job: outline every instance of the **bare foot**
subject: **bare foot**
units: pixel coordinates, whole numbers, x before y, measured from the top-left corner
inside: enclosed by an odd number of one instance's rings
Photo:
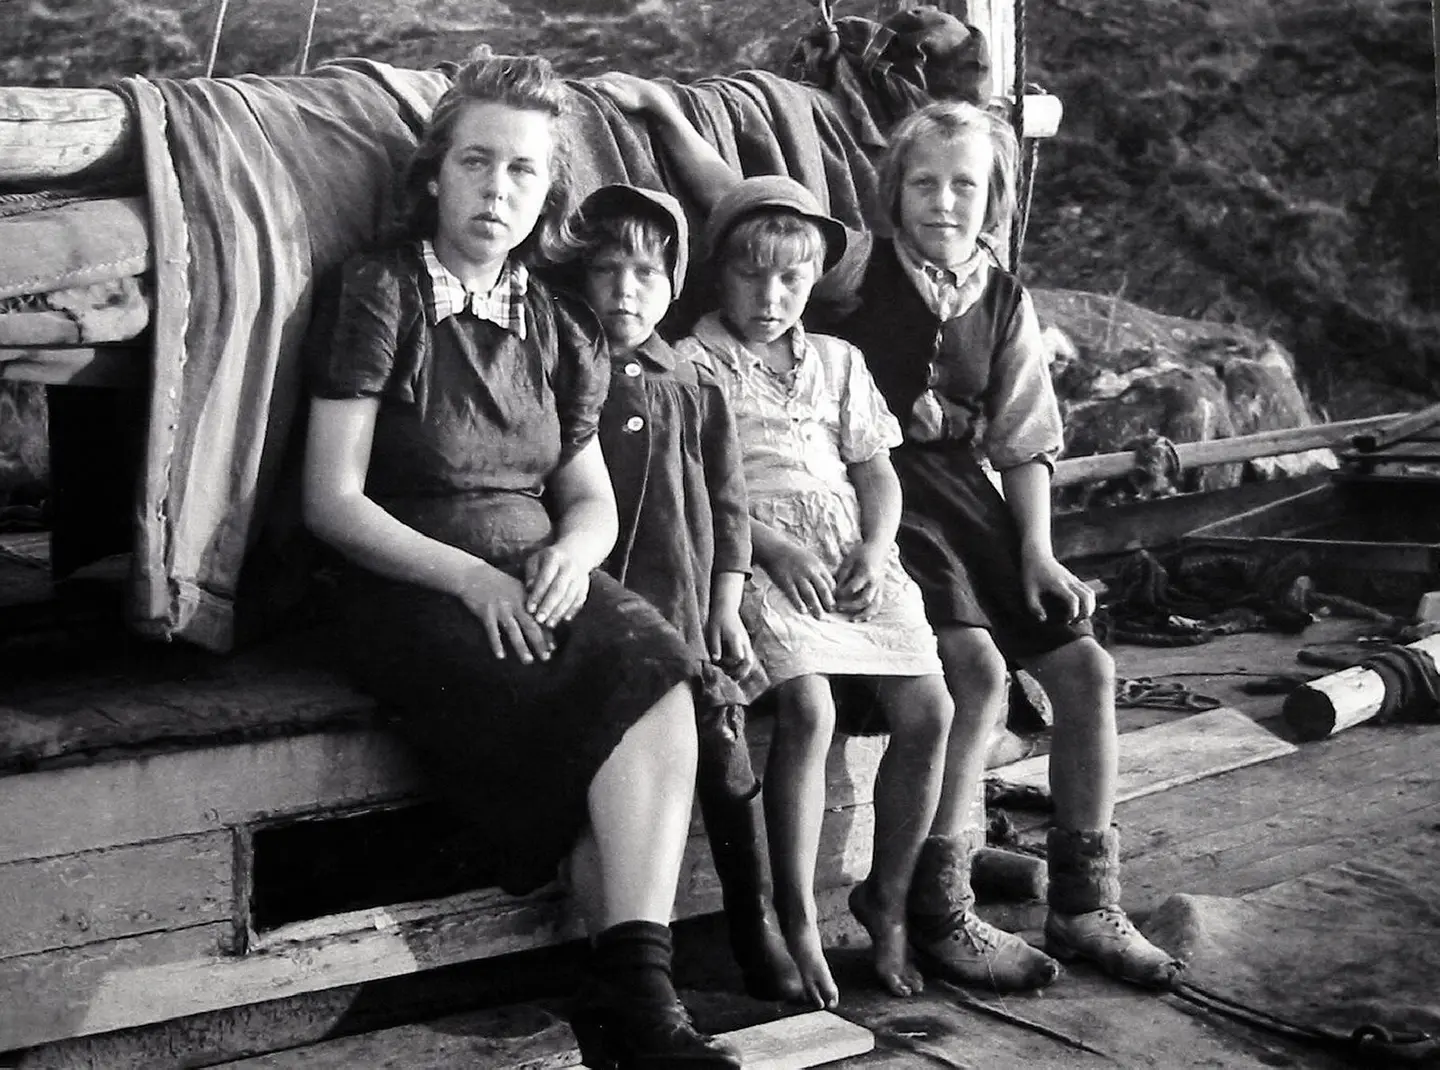
[[[903,906],[894,912],[887,912],[880,909],[870,891],[868,883],[864,882],[853,887],[849,897],[850,910],[870,936],[876,972],[882,985],[893,995],[904,998],[920,993],[924,989],[923,977],[911,959]]]
[[[791,955],[799,972],[804,993],[804,1001],[818,1009],[833,1010],[839,1003],[839,991],[825,958],[817,926],[811,921],[788,924],[782,916],[781,923]]]

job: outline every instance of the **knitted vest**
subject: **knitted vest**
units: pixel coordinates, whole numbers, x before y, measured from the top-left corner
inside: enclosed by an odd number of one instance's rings
[[[983,424],[992,363],[1018,312],[1022,287],[1011,273],[993,269],[986,290],[969,310],[942,324],[910,281],[891,241],[876,238],[854,310],[827,328],[859,347],[884,398],[903,426],[918,396],[931,385],[946,402],[949,440],[968,440],[980,433]]]

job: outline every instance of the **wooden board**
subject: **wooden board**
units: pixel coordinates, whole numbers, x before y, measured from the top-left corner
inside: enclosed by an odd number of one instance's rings
[[[140,934],[229,920],[234,908],[234,845],[231,833],[218,832],[79,854],[59,858],[0,864],[0,959]]]
[[[542,947],[581,935],[561,888],[552,885],[524,898],[486,890],[425,902],[351,912],[280,927],[255,940],[246,955],[216,954],[219,940],[230,941],[233,926],[204,926],[184,932],[207,934],[201,948],[151,945],[154,935],[86,945],[83,959],[66,950],[0,960],[0,992],[11,993],[7,1012],[16,1014],[12,1033],[0,1028],[0,1050],[168,1019]],[[828,810],[822,830],[819,888],[849,886],[867,870],[874,823],[870,805]],[[710,871],[708,844],[701,836],[691,836],[685,860],[686,879],[676,903],[677,918],[710,912],[720,908],[718,884]]]
[[[148,934],[73,948],[0,960],[0,991],[4,996],[0,1025],[0,1051],[26,1047],[48,1040],[107,1031],[136,1022],[157,1021],[185,1011],[171,1011],[171,992],[151,980],[166,976],[176,963],[216,960],[218,950],[232,938],[233,924],[216,923],[172,932]],[[205,985],[205,978],[191,976],[188,983]]]
[[[1296,747],[1234,708],[1225,707],[1186,716],[1172,722],[1122,734],[1119,739],[1117,802],[1134,799],[1232,769],[1269,760],[1296,751]],[[1014,783],[1044,787],[1048,782],[1048,755],[1042,755],[993,770],[991,775]]]
[[[388,734],[359,730],[347,732],[328,732],[157,755],[153,757],[0,777],[0,812],[7,818],[0,826],[0,863],[61,855],[164,838],[215,831],[271,816],[357,805],[406,796],[418,785],[409,763]]]
[[[451,1016],[432,1022],[399,1027],[330,1041],[300,1049],[221,1064],[228,1070],[459,1070],[482,1066],[489,1070],[561,1070],[582,1065],[569,1028],[556,1013],[542,1007],[522,1005]],[[745,1070],[799,1070],[865,1054],[875,1047],[871,1031],[828,1012],[818,1011],[796,1015],[721,1034],[741,1052]]]

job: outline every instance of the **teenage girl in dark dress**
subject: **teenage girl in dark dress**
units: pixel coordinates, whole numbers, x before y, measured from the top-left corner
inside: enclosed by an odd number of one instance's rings
[[[473,819],[475,850],[493,862],[501,886],[517,894],[549,882],[572,849],[596,862],[585,912],[596,924],[593,961],[571,1019],[587,1065],[594,1067],[738,1067],[734,1051],[694,1031],[671,986],[669,922],[688,826],[697,762],[692,687],[700,672],[695,654],[652,607],[597,570],[616,538],[616,506],[595,433],[611,370],[600,328],[583,304],[548,290],[528,269],[567,215],[568,188],[558,127],[566,90],[544,59],[493,56],[465,66],[435,110],[405,180],[415,241],[348,263],[329,355],[315,370],[304,486],[306,522],[353,564],[346,583],[354,671],[392,709],[435,783]]]

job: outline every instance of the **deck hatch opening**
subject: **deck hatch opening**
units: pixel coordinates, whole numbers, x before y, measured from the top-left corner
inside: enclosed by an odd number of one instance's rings
[[[325,815],[261,827],[254,830],[250,926],[258,935],[288,924],[346,912],[450,896],[495,885],[492,870],[473,848],[474,830],[439,803],[423,803],[337,815]]]

